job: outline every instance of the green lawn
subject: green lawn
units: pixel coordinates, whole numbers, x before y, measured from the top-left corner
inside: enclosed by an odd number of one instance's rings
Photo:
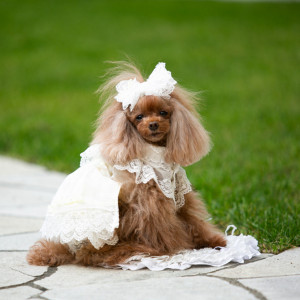
[[[0,0],[0,153],[44,165],[51,169],[69,172],[77,168],[79,161],[79,154],[88,146],[99,106],[97,97],[94,93],[101,81],[100,77],[108,66],[103,61],[124,59],[128,55],[140,64],[147,75],[159,61],[165,61],[177,81],[189,89],[203,91],[201,110],[205,125],[212,135],[214,147],[209,156],[187,169],[189,178],[197,190],[201,191],[214,221],[224,230],[228,224],[235,224],[243,234],[253,234],[258,240],[262,250],[276,253],[290,247],[300,245],[299,218],[300,105],[299,100],[300,34],[300,3],[234,3],[187,1],[22,1]]]

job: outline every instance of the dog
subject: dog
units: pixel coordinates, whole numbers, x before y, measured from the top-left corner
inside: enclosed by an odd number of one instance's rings
[[[113,232],[118,241],[105,243],[100,247],[96,247],[87,238],[72,252],[70,246],[57,240],[43,239],[35,243],[28,252],[27,260],[30,264],[55,266],[70,263],[92,266],[115,266],[123,263],[132,256],[143,254],[152,256],[171,255],[186,249],[198,249],[206,247],[226,247],[226,240],[223,234],[213,225],[208,222],[208,214],[200,197],[191,187],[182,166],[188,166],[198,161],[210,151],[210,140],[209,135],[200,122],[200,117],[196,110],[196,94],[188,91],[178,85],[165,68],[165,63],[160,63],[146,81],[134,65],[127,63],[119,63],[109,80],[105,82],[99,90],[105,101],[97,125],[91,145],[100,145],[100,154],[106,165],[114,168],[115,174],[114,180],[120,184],[117,202],[119,223]]]

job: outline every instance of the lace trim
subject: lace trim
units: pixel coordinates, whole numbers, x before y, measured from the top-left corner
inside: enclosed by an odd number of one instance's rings
[[[171,170],[173,173],[170,179],[164,179],[160,180],[157,175],[158,171],[154,168],[149,165],[145,165],[142,161],[138,159],[134,159],[126,165],[113,165],[118,170],[126,170],[131,173],[136,173],[136,184],[146,183],[153,179],[158,185],[162,192],[166,197],[174,200],[177,210],[185,204],[184,195],[192,191],[191,185],[187,177],[184,169],[178,166]],[[170,168],[166,163],[161,163],[158,168],[170,173]]]
[[[176,205],[177,209],[178,209],[184,206],[185,202],[184,195],[189,193],[192,192],[192,188],[190,183],[187,177],[185,170],[182,168],[181,167],[176,175],[176,184],[175,195]]]
[[[52,241],[64,244],[68,244],[73,252],[83,241],[89,240],[93,246],[97,249],[101,248],[105,244],[113,245],[118,242],[118,238],[114,231],[118,226],[118,217],[115,212],[107,212],[103,213],[98,209],[90,209],[70,211],[69,213],[58,213],[54,214],[48,213],[41,229],[42,236]],[[100,214],[102,217],[98,218]]]

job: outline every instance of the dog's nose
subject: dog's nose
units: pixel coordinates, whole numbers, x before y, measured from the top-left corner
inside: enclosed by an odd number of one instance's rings
[[[149,125],[149,129],[152,131],[156,131],[157,130],[159,126],[157,122],[150,122]]]

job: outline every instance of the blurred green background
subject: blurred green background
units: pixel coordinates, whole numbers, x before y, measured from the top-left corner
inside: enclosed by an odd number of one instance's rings
[[[256,3],[186,1],[13,1],[0,0],[0,7],[0,85],[0,153],[44,165],[51,169],[70,172],[78,167],[80,153],[88,146],[99,109],[98,97],[94,93],[101,82],[101,77],[109,66],[103,62],[109,60],[124,60],[128,54],[148,76],[158,61],[166,62],[174,77],[183,87],[202,92],[200,111],[207,129],[211,132],[214,145],[212,152],[200,162],[187,168],[188,175],[195,188],[201,192],[215,223],[223,229],[229,224],[235,224],[242,233],[255,235],[262,250],[276,253],[290,247],[300,245],[299,218],[300,105],[299,101],[300,21],[300,3]]]

